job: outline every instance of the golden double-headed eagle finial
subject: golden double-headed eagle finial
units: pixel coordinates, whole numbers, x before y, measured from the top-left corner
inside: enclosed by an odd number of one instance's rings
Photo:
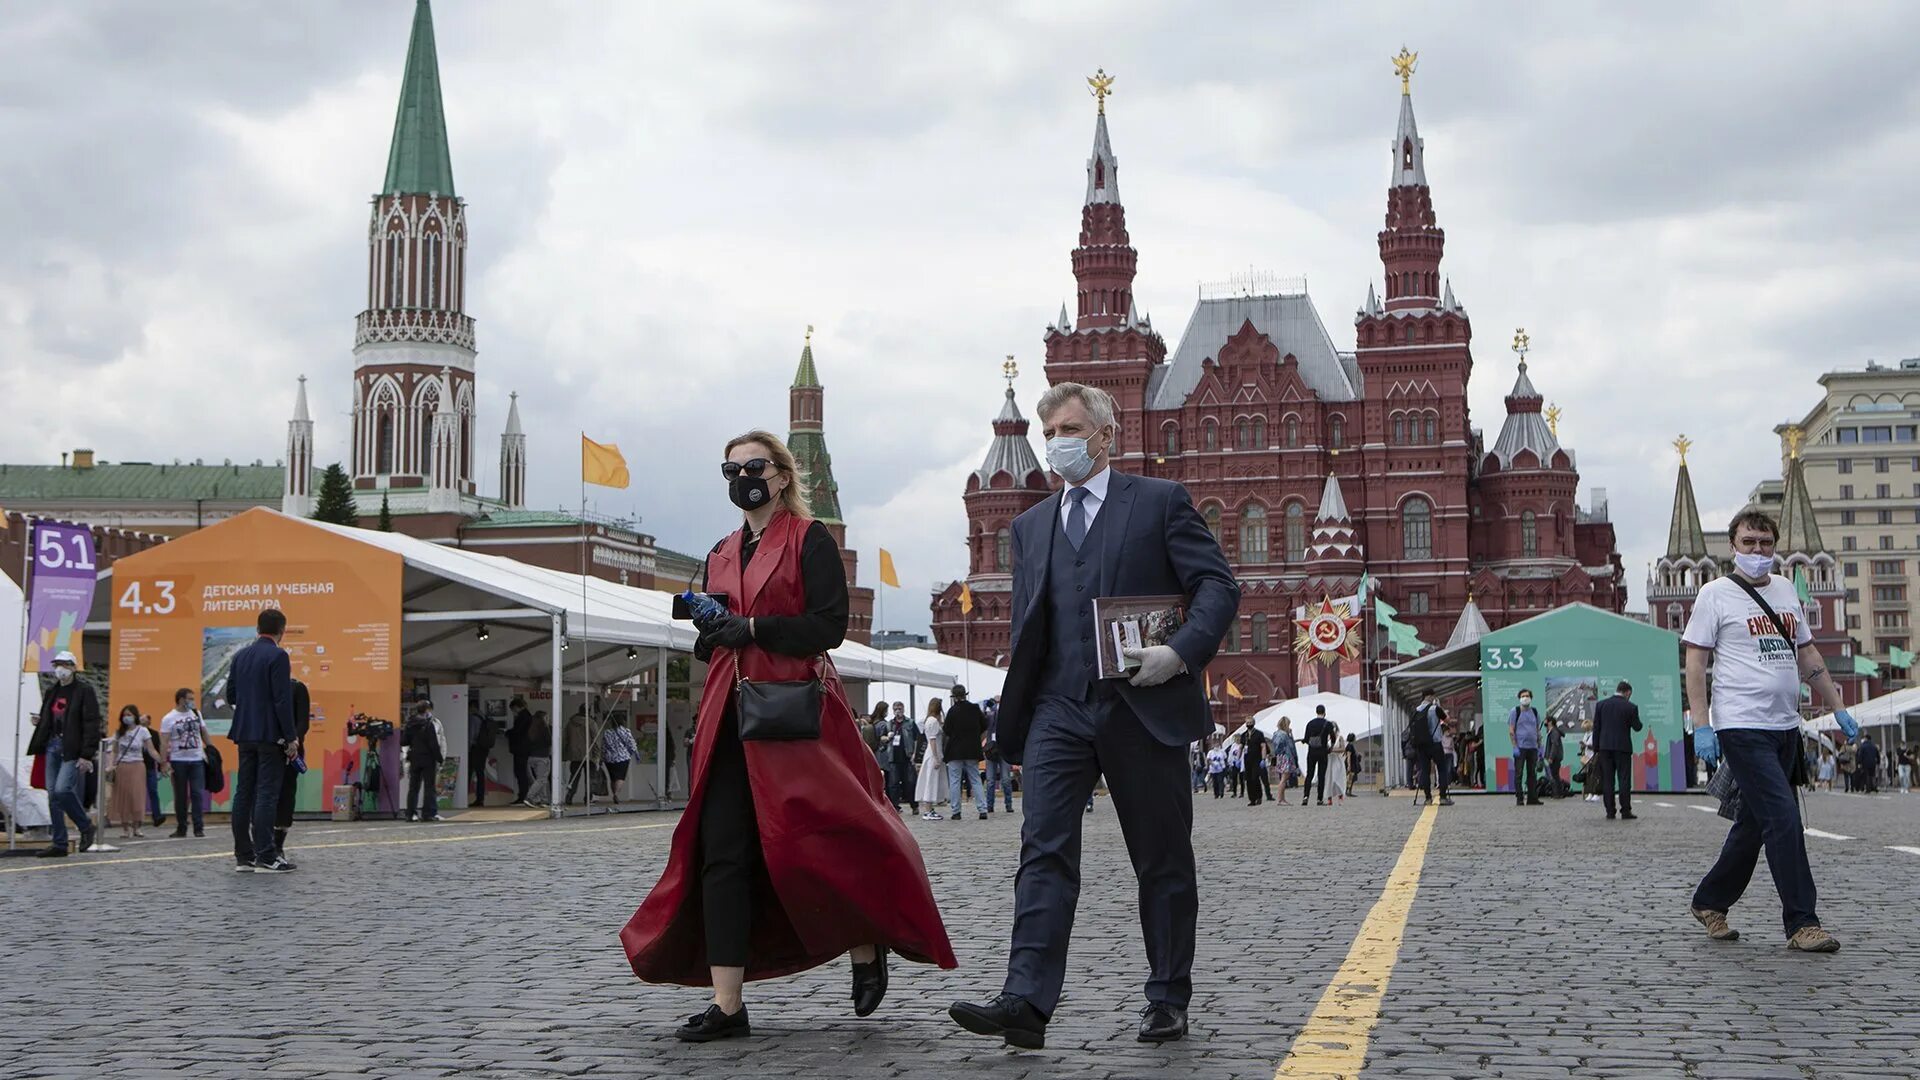
[[[1410,95],[1410,79],[1417,66],[1418,53],[1409,52],[1404,45],[1397,56],[1392,58],[1396,73],[1402,82],[1403,95]]]
[[[1678,453],[1681,465],[1685,465],[1688,451],[1694,443],[1682,433],[1671,443]]]
[[[1116,77],[1107,74],[1101,67],[1094,76],[1087,77],[1090,93],[1097,98],[1099,115],[1104,115],[1104,99],[1113,92],[1112,87]]]
[[[1804,431],[1798,426],[1789,426],[1784,434],[1790,460],[1798,458],[1799,449],[1804,437]]]
[[[1557,423],[1563,411],[1555,404],[1550,404],[1544,411],[1545,418],[1549,426],[1550,432],[1557,440]]]
[[[1008,354],[1002,366],[1003,376],[1007,381],[1010,389],[1018,374],[1018,368],[1013,355]]]
[[[1524,367],[1530,347],[1530,338],[1523,328],[1516,328],[1511,348],[1519,357],[1520,364]]]

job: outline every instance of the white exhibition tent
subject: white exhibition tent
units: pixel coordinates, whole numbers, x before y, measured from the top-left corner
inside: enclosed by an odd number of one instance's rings
[[[28,717],[40,708],[39,676],[26,672],[12,677],[15,687],[0,687],[0,696],[18,692],[18,708],[10,699],[0,705],[8,719],[0,724],[0,804],[6,807],[8,815],[21,826],[44,826],[50,822],[46,792],[29,787],[28,779],[31,761],[25,754],[33,729]],[[20,658],[25,654],[21,637],[25,602],[20,586],[4,574],[0,574],[0,657]]]
[[[1860,725],[1862,729],[1890,727],[1901,729],[1906,715],[1920,712],[1920,687],[1910,687],[1873,698],[1848,708],[1849,713]],[[1838,723],[1833,713],[1826,713],[1815,717],[1807,723],[1812,729],[1823,732],[1837,730]]]
[[[870,686],[869,703],[898,700],[908,702],[916,718],[924,712],[924,701],[929,695],[914,690],[929,684],[895,678],[901,671],[919,668],[939,672],[945,682],[931,696],[946,698],[955,683],[967,687],[969,699],[977,703],[999,695],[1003,689],[1007,672],[1002,668],[917,647],[910,647],[885,651],[886,678]]]
[[[1324,706],[1328,718],[1337,725],[1342,736],[1350,734],[1361,740],[1381,734],[1383,726],[1383,710],[1381,706],[1363,700],[1332,692],[1318,692],[1271,705],[1255,714],[1252,721],[1262,733],[1270,736],[1278,730],[1280,718],[1287,717],[1293,721],[1292,730],[1297,739],[1302,736],[1306,722],[1314,717],[1317,707]]]

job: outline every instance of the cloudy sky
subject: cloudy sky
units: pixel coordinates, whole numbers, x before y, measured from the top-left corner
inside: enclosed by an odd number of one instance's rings
[[[867,583],[880,545],[896,553],[905,588],[888,596],[887,624],[924,630],[928,589],[964,571],[962,480],[985,452],[1005,354],[1019,358],[1023,406],[1043,388],[1041,332],[1073,290],[1069,264],[1094,116],[1083,79],[1098,65],[1119,76],[1109,118],[1140,267],[1136,296],[1174,344],[1201,283],[1251,269],[1304,277],[1338,343],[1372,280],[1399,89],[1387,58],[1405,43],[1422,57],[1413,88],[1452,281],[1478,332],[1471,415],[1493,437],[1512,378],[1512,328],[1531,333],[1535,384],[1563,410],[1587,488],[1607,487],[1637,610],[1646,567],[1665,542],[1677,432],[1689,434],[1700,505],[1711,527],[1779,466],[1772,426],[1811,405],[1818,371],[1920,354],[1911,311],[1920,272],[1920,93],[1913,73],[1920,7],[1904,4],[1421,5],[1064,3],[550,3],[441,0],[434,10],[456,182],[471,214],[469,310],[480,322],[481,432],[498,433],[508,390],[519,390],[532,454],[530,503],[557,507],[577,500],[577,432],[619,442],[635,469],[630,491],[596,494],[596,510],[638,514],[665,545],[703,551],[734,519],[715,468],[725,433],[786,423],[786,391],[808,323],[827,394],[828,443]],[[113,460],[280,458],[296,375],[309,375],[321,461],[348,457],[351,321],[363,302],[366,204],[382,178],[413,4],[403,0],[299,4],[82,2],[0,8],[0,370],[8,398],[0,461],[49,463],[77,445]],[[482,490],[498,491],[493,434],[480,445]]]

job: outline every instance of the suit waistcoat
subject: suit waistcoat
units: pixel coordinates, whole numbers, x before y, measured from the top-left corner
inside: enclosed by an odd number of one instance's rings
[[[1060,515],[1054,515],[1054,533],[1045,598],[1050,630],[1049,651],[1039,692],[1086,700],[1098,683],[1096,630],[1091,605],[1099,590],[1103,531],[1111,514],[1103,512],[1095,518],[1077,552],[1067,536]]]

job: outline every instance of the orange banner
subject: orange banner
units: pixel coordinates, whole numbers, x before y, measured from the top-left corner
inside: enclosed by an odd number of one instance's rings
[[[192,689],[230,775],[238,760],[237,751],[225,737],[233,719],[226,686],[232,655],[254,640],[257,612],[275,606],[289,618],[283,646],[290,653],[292,676],[308,686],[314,712],[305,750],[308,772],[300,778],[296,808],[305,812],[327,809],[330,792],[350,763],[357,766],[359,739],[348,749],[344,728],[355,711],[399,721],[402,558],[397,554],[338,534],[307,521],[258,509],[114,562],[112,581],[110,717],[129,702],[153,717],[156,729],[180,688]],[[231,780],[213,804],[224,809],[233,794]]]

